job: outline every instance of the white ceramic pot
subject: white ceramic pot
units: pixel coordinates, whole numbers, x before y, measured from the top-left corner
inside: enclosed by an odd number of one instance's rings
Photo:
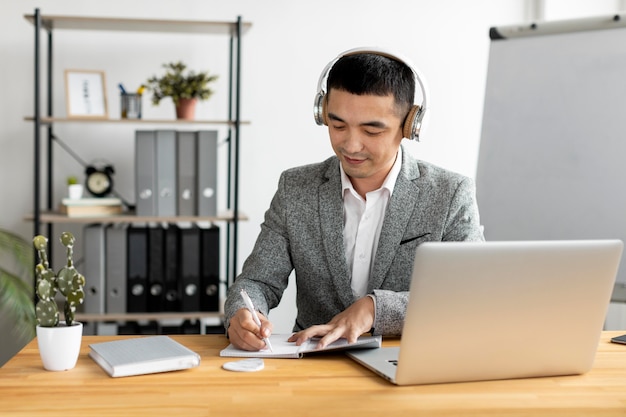
[[[71,199],[81,199],[83,195],[83,185],[81,184],[72,184],[68,186],[68,197]]]
[[[71,369],[75,367],[80,351],[82,338],[83,326],[81,322],[75,322],[70,326],[66,326],[64,321],[61,321],[57,327],[45,327],[37,326],[36,330],[39,349],[44,368],[50,371],[62,371]]]

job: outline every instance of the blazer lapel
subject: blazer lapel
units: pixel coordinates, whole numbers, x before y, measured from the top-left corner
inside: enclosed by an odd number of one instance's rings
[[[319,186],[319,208],[322,237],[322,243],[325,250],[328,267],[332,275],[332,280],[338,294],[346,308],[354,302],[353,298],[350,280],[350,275],[345,258],[345,251],[343,245],[343,202],[341,196],[341,181],[338,160],[330,165],[326,175],[329,180]]]
[[[403,151],[403,162],[401,171],[397,178],[393,193],[386,209],[384,221],[379,240],[374,265],[370,279],[368,288],[368,292],[372,291],[376,288],[380,288],[393,261],[397,249],[401,242],[412,215],[413,209],[417,203],[419,198],[419,189],[412,180],[420,176],[417,164],[407,163],[407,160],[412,158],[404,148]]]

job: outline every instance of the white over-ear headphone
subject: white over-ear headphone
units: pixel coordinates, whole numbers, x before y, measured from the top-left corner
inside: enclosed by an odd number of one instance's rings
[[[395,60],[404,64],[411,69],[414,76],[416,87],[420,87],[422,98],[421,104],[416,104],[416,99],[414,96],[414,104],[410,110],[403,124],[403,137],[414,140],[419,140],[420,132],[427,107],[427,96],[428,98],[427,86],[415,67],[406,59],[396,54],[381,48],[355,48],[342,53],[326,65],[318,81],[317,92],[314,102],[314,117],[317,125],[327,125],[326,116],[326,86],[328,74],[335,63],[343,57],[356,54],[369,53],[383,56]]]

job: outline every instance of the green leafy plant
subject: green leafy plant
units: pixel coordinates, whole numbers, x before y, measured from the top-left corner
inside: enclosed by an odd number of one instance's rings
[[[35,316],[32,267],[33,263],[33,252],[31,244],[17,234],[4,230],[0,230],[0,303],[3,313],[11,317],[15,323],[14,331],[19,338],[32,339],[35,334]]]
[[[163,64],[166,71],[164,75],[160,77],[154,76],[148,79],[144,87],[153,93],[152,102],[154,105],[158,105],[162,99],[169,96],[177,106],[180,99],[188,99],[197,98],[202,101],[210,98],[214,91],[208,85],[219,78],[215,75],[209,75],[208,71],[197,73],[193,71],[184,72],[188,67],[181,61]]]
[[[63,232],[60,238],[61,243],[66,247],[67,263],[57,274],[50,268],[47,253],[47,238],[38,234],[33,240],[33,244],[38,253],[39,261],[35,268],[36,278],[36,290],[39,300],[36,306],[37,323],[43,327],[56,327],[59,323],[59,313],[55,297],[58,291],[65,297],[64,314],[66,325],[70,326],[74,321],[76,307],[84,302],[85,295],[83,288],[86,279],[75,268],[73,262],[73,248],[75,240],[74,236],[68,232]]]
[[[76,176],[68,176],[67,179],[67,183],[68,185],[72,185],[79,184],[78,179]]]

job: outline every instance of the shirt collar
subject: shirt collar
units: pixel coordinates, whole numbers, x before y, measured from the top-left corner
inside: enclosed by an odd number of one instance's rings
[[[392,195],[395,184],[398,176],[401,170],[403,154],[403,150],[401,146],[400,146],[397,153],[395,162],[386,178],[385,179],[380,189],[386,189],[389,191],[389,195]],[[340,166],[342,189],[342,195],[345,195],[345,190],[351,190],[356,196],[357,194],[353,187],[351,182],[340,162],[339,166]]]

